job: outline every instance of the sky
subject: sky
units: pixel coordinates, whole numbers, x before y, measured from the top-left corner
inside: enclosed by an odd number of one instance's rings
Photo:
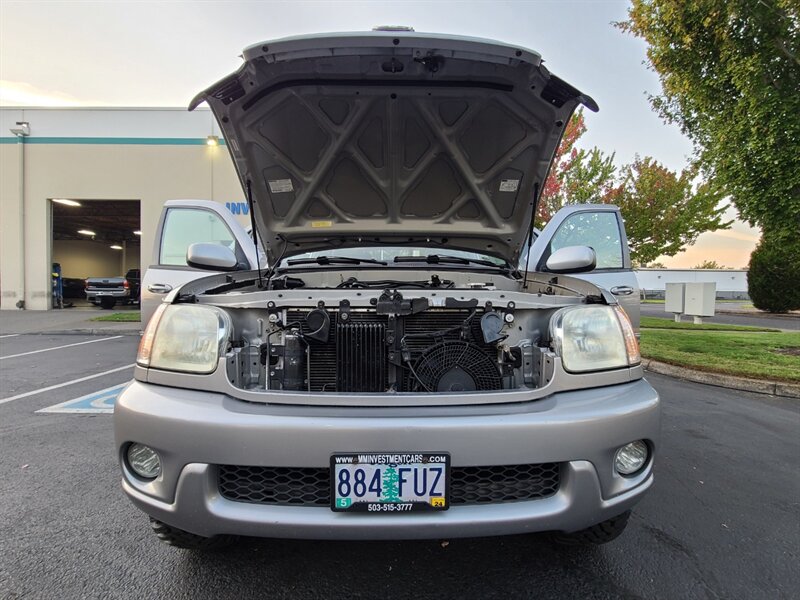
[[[685,168],[693,147],[675,126],[665,124],[651,109],[646,95],[660,92],[658,77],[644,65],[646,44],[617,30],[611,23],[626,18],[627,1],[559,1],[423,2],[396,0],[391,2],[297,1],[289,2],[241,1],[76,1],[0,0],[0,106],[187,106],[195,94],[239,67],[241,49],[256,42],[293,35],[338,31],[364,31],[379,25],[409,25],[420,31],[487,37],[531,48],[542,54],[547,68],[594,98],[600,106],[600,113],[586,112],[587,131],[580,145],[615,153],[617,165],[630,163],[636,155],[652,156],[673,171]],[[691,267],[709,258],[727,267],[745,267],[759,232],[738,221],[731,230],[704,233],[694,246],[675,256],[658,259],[668,267]]]

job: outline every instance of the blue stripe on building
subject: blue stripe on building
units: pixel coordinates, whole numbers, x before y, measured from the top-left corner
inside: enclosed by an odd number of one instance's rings
[[[207,138],[146,138],[124,137],[28,137],[22,138],[24,144],[60,144],[83,145],[175,145],[188,146],[207,145]],[[18,144],[20,138],[14,137],[0,137],[0,144]],[[218,144],[224,147],[225,141],[220,138]]]

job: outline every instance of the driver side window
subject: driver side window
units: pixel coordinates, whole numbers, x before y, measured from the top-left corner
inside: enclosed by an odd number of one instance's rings
[[[166,215],[161,240],[159,258],[159,265],[171,265],[186,266],[186,256],[188,248],[191,244],[203,242],[208,243],[215,243],[229,247],[238,257],[241,253],[239,249],[234,236],[223,220],[216,214],[210,211],[197,209],[170,208]]]
[[[594,249],[597,257],[596,269],[623,269],[623,255],[620,229],[616,213],[612,212],[579,212],[571,215],[565,219],[551,240],[548,255],[562,248],[570,246],[588,246]]]

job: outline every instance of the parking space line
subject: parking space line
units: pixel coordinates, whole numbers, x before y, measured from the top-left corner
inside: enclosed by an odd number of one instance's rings
[[[49,348],[21,353],[13,355],[5,356],[0,357],[0,360],[15,358],[38,353],[56,350],[87,344],[94,343],[116,339],[124,337],[120,335],[109,337],[99,339],[91,340],[70,344]]]
[[[0,399],[0,404],[2,404],[27,397],[42,393],[63,387],[104,376],[110,374],[118,372],[134,367],[135,363],[124,366],[80,378],[24,393],[11,397]]]
[[[16,337],[20,335],[21,334],[7,334],[3,335],[0,335],[0,339],[8,338],[12,337]]]

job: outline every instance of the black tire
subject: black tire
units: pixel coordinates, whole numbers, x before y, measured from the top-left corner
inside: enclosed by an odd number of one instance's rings
[[[556,532],[552,534],[553,541],[561,545],[575,546],[586,545],[599,545],[608,543],[614,540],[623,533],[627,525],[631,512],[630,510],[622,514],[590,527],[576,532],[570,533]]]
[[[104,297],[100,299],[100,304],[103,309],[109,310],[113,308],[116,304],[116,299],[109,297]]]
[[[159,521],[151,517],[150,524],[153,530],[161,541],[170,546],[177,548],[196,550],[213,550],[220,549],[229,545],[236,539],[232,536],[217,536],[209,538],[190,533]]]

